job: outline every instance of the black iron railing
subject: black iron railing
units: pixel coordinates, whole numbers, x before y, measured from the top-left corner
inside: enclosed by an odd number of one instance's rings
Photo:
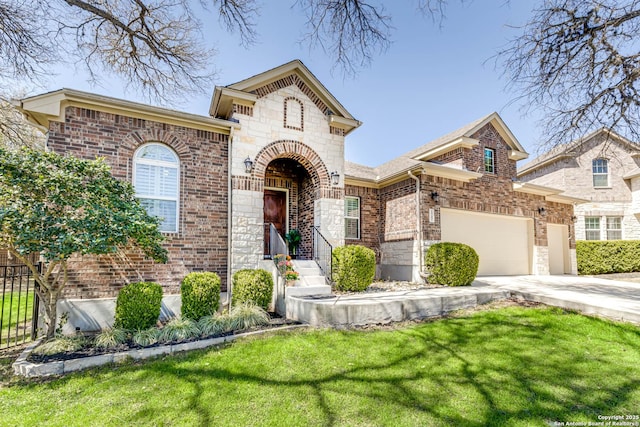
[[[312,232],[313,250],[312,259],[317,263],[326,280],[330,285],[332,282],[332,246],[322,234],[317,226],[312,226]]]
[[[0,264],[1,291],[0,296],[0,348],[5,348],[23,343],[36,338],[38,318],[38,310],[39,300],[35,290],[35,283],[32,272],[26,265],[14,265]],[[37,264],[38,270],[41,264]]]

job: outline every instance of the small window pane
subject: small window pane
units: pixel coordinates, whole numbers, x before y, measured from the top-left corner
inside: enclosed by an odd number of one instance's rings
[[[607,240],[622,240],[622,217],[606,217],[607,229]]]
[[[609,187],[608,176],[609,178],[608,169],[608,161],[605,159],[594,159],[592,162],[593,186],[596,187]]]
[[[137,159],[142,159],[162,161],[174,163],[178,162],[177,156],[168,148],[159,144],[150,144],[143,147],[138,151],[137,155]]]
[[[490,173],[495,173],[495,152],[494,150],[489,148],[485,148],[484,151],[484,168],[485,172]]]
[[[350,239],[360,239],[360,199],[357,197],[345,197],[345,238]]]
[[[585,240],[600,240],[600,217],[585,217]]]
[[[148,199],[142,198],[140,201],[141,205],[145,207],[149,215],[155,216],[161,219],[160,231],[167,232],[176,232],[177,221],[176,214],[177,210],[175,201],[166,200]]]

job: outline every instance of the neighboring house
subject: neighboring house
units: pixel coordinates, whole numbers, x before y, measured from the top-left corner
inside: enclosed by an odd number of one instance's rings
[[[529,184],[516,183],[516,161],[528,156],[496,112],[374,169],[344,161],[345,136],[361,125],[300,61],[296,60],[228,86],[215,88],[208,117],[67,89],[23,99],[19,107],[30,120],[48,131],[47,149],[86,158],[105,157],[116,177],[132,182],[144,207],[164,219],[160,228],[166,234],[169,263],[163,266],[142,259],[140,252],[126,251],[110,256],[76,258],[70,265],[70,284],[65,296],[72,298],[114,297],[121,286],[129,281],[152,280],[163,284],[166,293],[178,293],[180,280],[190,271],[206,270],[220,273],[225,287],[232,273],[242,268],[258,268],[269,253],[269,223],[281,234],[294,228],[302,231],[301,258],[313,258],[312,226],[333,245],[363,244],[376,250],[381,278],[420,280],[423,251],[433,242],[445,240],[472,244],[480,254],[480,274],[539,274],[575,272],[573,198],[559,195],[559,191]]]
[[[519,168],[517,177],[522,181],[554,187],[563,190],[565,194],[588,201],[575,206],[576,240],[601,240],[640,239],[640,224],[638,217],[640,210],[640,146],[606,129],[601,129],[573,142],[557,147]]]

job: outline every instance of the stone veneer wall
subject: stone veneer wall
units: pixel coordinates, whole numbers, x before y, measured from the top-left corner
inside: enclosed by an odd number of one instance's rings
[[[76,107],[67,107],[65,123],[51,122],[48,136],[48,148],[56,152],[89,159],[104,156],[115,177],[130,182],[132,178],[132,161],[135,149],[148,142],[161,142],[172,148],[180,158],[180,195],[179,228],[177,233],[165,233],[166,241],[164,245],[169,251],[169,263],[162,265],[143,258],[139,251],[130,250],[110,255],[77,257],[70,260],[69,284],[64,295],[69,298],[94,298],[113,297],[123,285],[135,281],[156,281],[163,286],[165,294],[178,293],[180,282],[191,271],[212,271],[218,273],[226,287],[227,257],[227,224],[228,192],[227,184],[229,143],[227,135]]]
[[[561,189],[567,195],[589,200],[590,203],[578,204],[575,209],[576,220],[575,225],[575,237],[579,240],[585,240],[585,216],[596,216],[601,218],[601,228],[602,238],[606,239],[605,216],[623,216],[623,239],[640,239],[640,223],[634,213],[640,213],[640,204],[634,205],[634,199],[640,200],[640,186],[631,179],[630,183],[621,178],[640,166],[640,159],[631,155],[635,149],[610,138],[604,133],[600,133],[576,148],[572,156],[559,159],[554,162],[520,176],[520,180]],[[610,187],[604,188],[593,188],[592,160],[600,157],[608,159]]]
[[[344,214],[343,185],[334,186],[330,185],[330,173],[335,171],[344,177],[344,133],[331,130],[326,116],[327,107],[297,75],[291,75],[255,90],[258,97],[251,111],[237,110],[233,117],[240,122],[241,128],[234,133],[232,146],[231,167],[233,178],[233,222],[239,221],[253,229],[254,224],[263,224],[263,193],[268,166],[276,159],[289,159],[298,162],[309,174],[298,183],[298,214],[296,226],[302,234],[301,250],[305,256],[311,252],[311,225],[319,225],[325,237],[335,244],[342,244],[344,240],[344,227],[342,219]],[[263,254],[262,227],[258,233],[260,240],[253,239],[234,229],[231,257],[232,271],[242,268],[256,268]],[[254,167],[250,174],[245,173],[243,161],[247,156],[254,160]],[[296,107],[295,116],[285,112],[285,106],[290,109]],[[244,208],[239,206],[247,203],[251,206]],[[290,228],[294,222],[290,217]],[[241,215],[237,219],[236,211]]]

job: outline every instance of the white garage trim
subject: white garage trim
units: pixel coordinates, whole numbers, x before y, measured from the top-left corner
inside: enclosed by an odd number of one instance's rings
[[[478,275],[514,275],[531,274],[533,261],[533,219],[502,215],[479,213],[453,209],[441,208],[441,241],[446,242],[455,242],[467,244],[475,249],[480,258]]]
[[[557,224],[548,224],[547,229],[549,268],[549,274],[571,274],[571,264],[569,248],[569,233],[567,225]]]

